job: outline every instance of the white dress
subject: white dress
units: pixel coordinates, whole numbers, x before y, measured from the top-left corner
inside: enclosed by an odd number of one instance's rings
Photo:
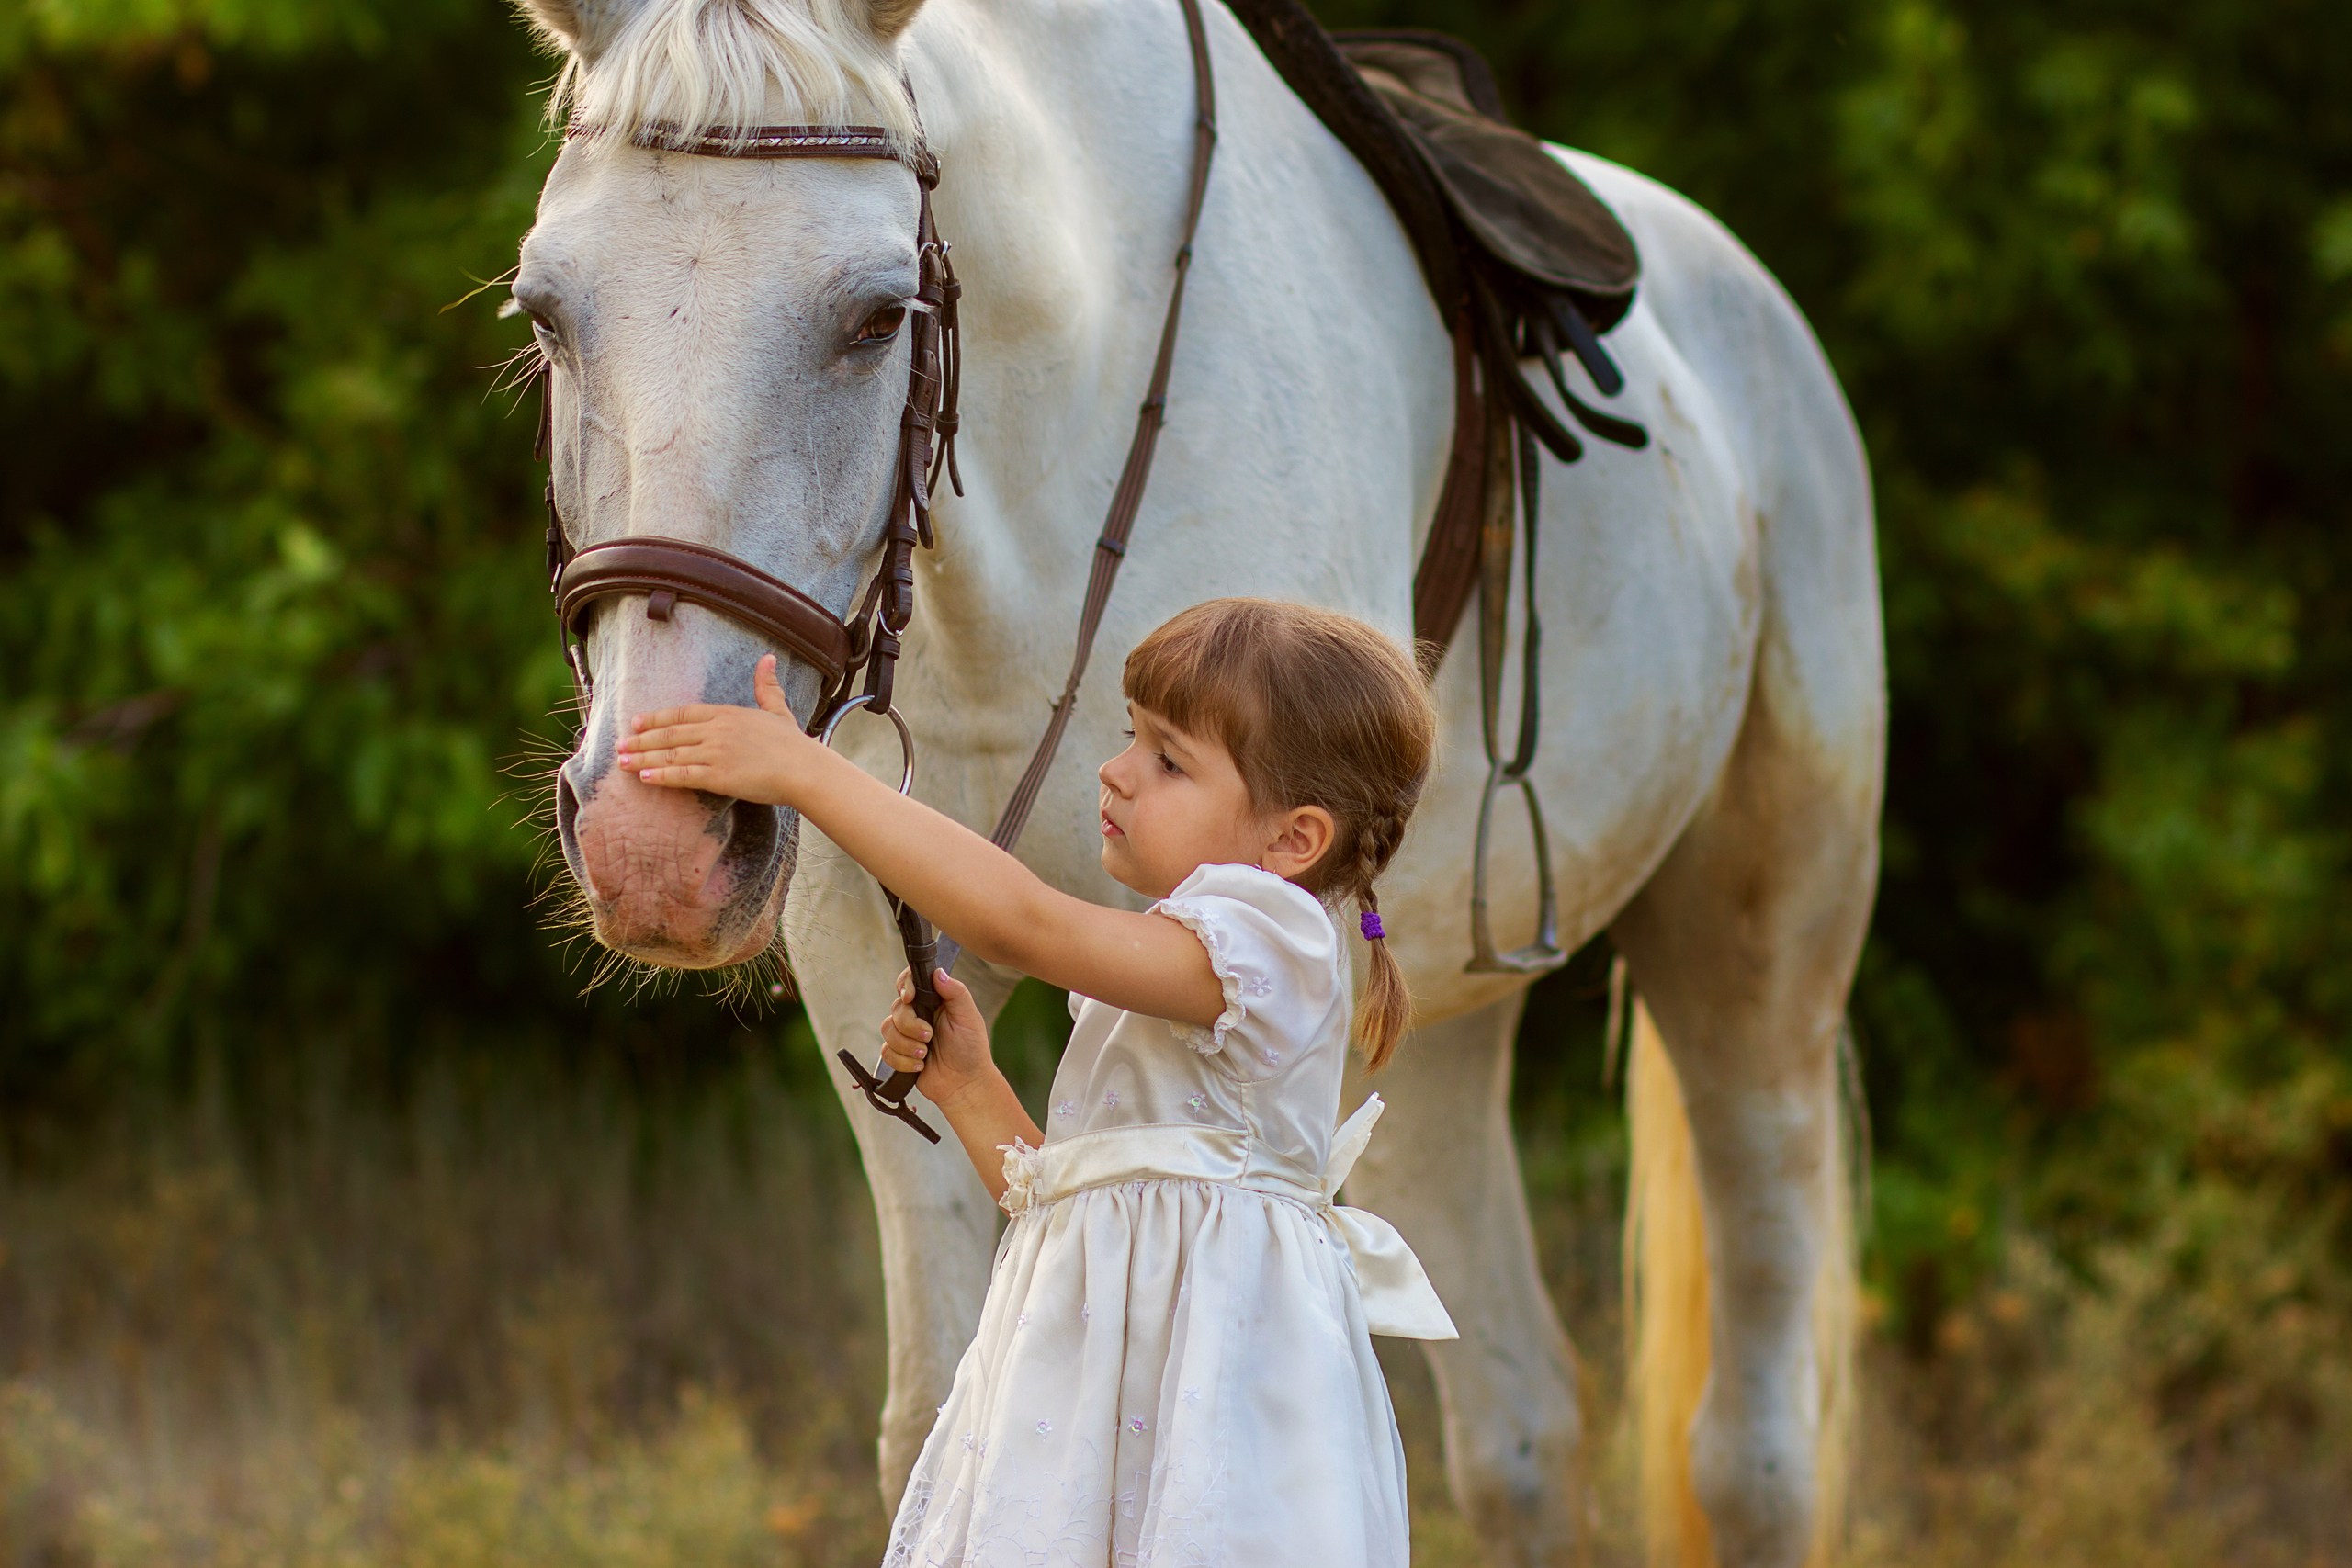
[[[1198,934],[1223,986],[1226,1010],[1210,1030],[1175,1024],[1073,997],[1074,1030],[1053,1086],[1043,1149],[1008,1148],[1005,1231],[978,1326],[899,1507],[885,1568],[1169,1568],[1206,1563],[1245,1568],[1407,1568],[1408,1543],[1403,1452],[1370,1333],[1450,1339],[1455,1331],[1414,1257],[1385,1221],[1330,1201],[1382,1109],[1376,1095],[1334,1133],[1351,1010],[1343,951],[1330,917],[1313,896],[1254,866],[1208,865],[1156,907]]]

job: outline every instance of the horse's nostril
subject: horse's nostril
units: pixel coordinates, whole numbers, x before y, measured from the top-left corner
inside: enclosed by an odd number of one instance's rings
[[[778,810],[773,807],[737,800],[729,803],[725,846],[720,858],[740,875],[763,870],[774,863],[779,842]]]
[[[557,771],[556,781],[557,827],[560,842],[569,848],[577,844],[577,820],[580,810],[580,797],[572,783],[569,764]]]

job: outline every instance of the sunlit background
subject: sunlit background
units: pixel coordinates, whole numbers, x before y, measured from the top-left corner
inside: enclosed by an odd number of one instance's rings
[[[562,745],[567,687],[546,609],[531,423],[496,378],[526,333],[494,308],[552,149],[538,119],[548,65],[494,0],[0,0],[0,1565],[856,1563],[878,1554],[879,1280],[861,1175],[812,1040],[789,1006],[727,1008],[687,985],[589,991],[594,959],[541,908],[540,770]],[[1894,707],[1884,884],[1854,1005],[1875,1154],[1858,1557],[1868,1563],[2352,1563],[2352,6],[2315,0],[1346,0],[1326,22],[1442,26],[1483,45],[1526,123],[1672,182],[1726,219],[1790,288],[1819,330],[1867,434],[1878,486]],[[1518,1111],[1547,1270],[1587,1367],[1599,1562],[1633,1561],[1616,1363],[1623,1134],[1600,1050],[1605,943],[1539,987],[1522,1035]],[[1474,1560],[1442,1486],[1426,1374],[1390,1357],[1412,1457],[1422,1562]],[[1059,1010],[1024,990],[1005,1039],[1033,1093],[1050,1068]]]

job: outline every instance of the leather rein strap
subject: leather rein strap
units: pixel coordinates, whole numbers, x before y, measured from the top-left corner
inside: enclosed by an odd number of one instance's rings
[[[1196,88],[1196,111],[1191,175],[1181,243],[1174,260],[1174,276],[1147,397],[1141,404],[1126,459],[1096,545],[1070,668],[1033,757],[991,833],[991,840],[1009,852],[1020,838],[1064,735],[1145,491],[1165,413],[1167,395],[1193,243],[1204,206],[1216,139],[1214,77],[1199,0],[1181,0],[1187,27]]]
[[[961,361],[956,317],[960,288],[933,220],[931,195],[940,177],[939,161],[919,141],[910,147],[877,127],[727,127],[694,135],[654,123],[637,130],[631,142],[650,150],[734,158],[863,157],[898,160],[915,173],[922,194],[918,221],[919,288],[910,306],[912,353],[894,487],[877,571],[848,620],[755,566],[713,547],[680,539],[636,535],[572,551],[549,475],[546,493],[548,568],[564,653],[585,712],[593,690],[583,641],[587,614],[603,600],[644,593],[649,619],[666,621],[681,599],[720,612],[795,654],[820,673],[825,687],[808,732],[828,739],[850,708],[862,706],[895,721],[907,751],[902,791],[912,784],[912,747],[892,702],[895,666],[913,609],[913,551],[935,544],[931,499],[942,471],[961,495],[955,458]],[[1010,852],[1023,832],[1063,739],[1148,481],[1165,411],[1184,292],[1216,140],[1213,71],[1200,0],[1181,0],[1197,91],[1191,175],[1174,276],[1148,388],[1096,546],[1069,671],[1033,757],[989,836]],[[961,950],[886,888],[908,960],[918,1013],[928,1021],[940,1007],[934,976],[951,970]],[[907,1104],[919,1075],[867,1069],[848,1051],[836,1053],[870,1105],[937,1144],[940,1136]],[[549,457],[551,402],[543,399],[538,456]],[[862,671],[865,690],[852,696],[849,684]]]

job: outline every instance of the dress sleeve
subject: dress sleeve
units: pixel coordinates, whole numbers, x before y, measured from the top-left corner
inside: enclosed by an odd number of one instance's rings
[[[1190,929],[1202,942],[1222,987],[1225,1010],[1209,1028],[1175,1024],[1178,1036],[1204,1055],[1223,1055],[1228,1066],[1244,1077],[1266,1077],[1316,1040],[1345,1000],[1338,960],[1338,941],[1329,918],[1315,897],[1270,873],[1248,865],[1202,866],[1153,908]]]

